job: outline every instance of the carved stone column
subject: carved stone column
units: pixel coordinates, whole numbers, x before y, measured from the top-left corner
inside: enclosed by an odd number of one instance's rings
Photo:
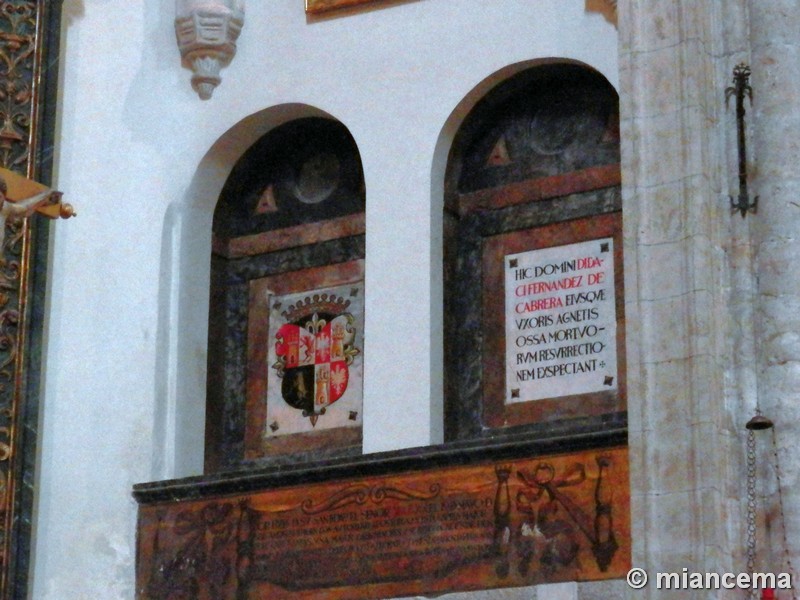
[[[184,66],[193,69],[192,85],[202,100],[208,100],[221,81],[220,70],[231,62],[236,52],[236,41],[244,24],[244,0],[177,0],[175,26],[178,44]]]
[[[797,103],[800,92],[800,8],[794,0],[773,0],[769,2],[749,0],[753,102],[749,111],[748,132],[752,132],[752,192],[760,196],[758,214],[751,216],[757,254],[758,298],[756,319],[759,344],[759,395],[762,412],[775,421],[774,435],[778,450],[784,511],[780,505],[774,468],[772,431],[757,434],[759,461],[762,466],[762,482],[768,497],[758,500],[765,516],[766,540],[759,540],[759,566],[770,571],[788,571],[787,557],[797,570],[800,560],[800,447],[796,442],[800,434],[800,277],[797,266],[800,259],[800,116]]]
[[[628,336],[630,453],[631,457],[633,564],[651,571],[697,571],[722,572],[742,570],[734,554],[739,546],[737,509],[738,486],[745,473],[739,467],[739,396],[731,390],[730,380],[735,379],[730,332],[736,325],[729,305],[731,273],[727,255],[732,219],[724,193],[728,164],[724,124],[724,88],[728,84],[729,58],[721,3],[701,2],[619,0],[622,161]],[[661,592],[651,585],[634,596],[658,598]],[[724,4],[735,13],[739,1]]]

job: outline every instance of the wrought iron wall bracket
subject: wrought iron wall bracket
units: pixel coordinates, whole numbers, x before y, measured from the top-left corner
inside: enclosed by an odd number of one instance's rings
[[[752,105],[752,89],[748,82],[751,72],[750,67],[744,63],[740,63],[733,70],[733,85],[725,89],[726,106],[733,95],[736,99],[736,112],[737,130],[739,194],[737,199],[730,195],[731,211],[739,211],[744,219],[749,211],[756,214],[759,198],[756,196],[751,200],[748,192],[747,181],[745,122],[745,114],[744,101],[745,97],[749,98]]]

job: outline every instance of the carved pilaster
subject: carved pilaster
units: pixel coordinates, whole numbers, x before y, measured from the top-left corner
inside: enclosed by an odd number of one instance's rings
[[[733,227],[741,227],[740,216],[735,224],[722,191],[727,173],[727,153],[724,141],[724,93],[730,70],[721,5],[717,3],[668,1],[653,3],[624,0],[620,4],[620,77],[623,201],[625,220],[626,307],[629,391],[629,441],[631,453],[633,564],[646,569],[679,570],[686,565],[701,572],[743,572],[745,564],[739,563],[736,506],[742,472],[739,461],[739,379],[744,391],[746,371],[735,368],[736,355],[747,352],[746,325],[740,322],[728,288],[737,281],[725,249],[730,247]],[[659,598],[661,593],[654,585],[640,591],[641,598]],[[737,3],[725,4],[726,11]]]
[[[800,88],[799,42],[800,10],[796,2],[758,2],[750,0],[747,5],[750,22],[752,104],[748,101],[747,133],[752,149],[749,166],[753,194],[761,195],[756,222],[751,225],[757,265],[755,321],[758,349],[758,397],[761,409],[775,422],[774,435],[758,436],[758,450],[763,472],[761,486],[765,497],[759,499],[759,511],[766,515],[765,539],[759,539],[758,558],[775,571],[793,571],[793,585],[800,572],[800,449],[796,441],[800,432],[800,405],[798,398],[800,353],[798,318],[800,314],[800,280],[797,276],[797,264],[800,259],[800,239],[797,234],[800,223],[800,177],[797,170],[800,117],[796,101]],[[728,115],[729,126],[734,116]]]
[[[236,41],[244,24],[244,0],[177,0],[175,26],[176,34],[183,65],[193,71],[192,85],[202,100],[208,100],[221,81],[220,71],[230,63],[236,52]]]

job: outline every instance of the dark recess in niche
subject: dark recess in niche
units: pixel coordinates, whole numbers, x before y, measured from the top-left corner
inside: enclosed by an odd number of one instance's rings
[[[612,86],[600,75],[584,66],[569,64],[551,64],[529,69],[496,86],[471,112],[462,126],[454,143],[446,185],[451,192],[466,193],[516,182],[572,172],[591,167],[619,163],[619,137],[618,96]],[[508,163],[500,159],[488,169],[487,164],[498,149],[499,139],[504,146],[498,150],[507,153]]]
[[[336,121],[313,117],[295,120],[274,129],[261,138],[242,156],[233,169],[220,195],[214,217],[213,232],[217,238],[227,239],[311,223],[364,211],[365,194],[360,156],[354,140],[345,126]],[[275,201],[273,209],[256,210],[266,193]]]

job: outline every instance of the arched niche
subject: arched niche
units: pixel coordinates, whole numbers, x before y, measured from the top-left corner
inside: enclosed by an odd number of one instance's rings
[[[158,370],[155,429],[154,472],[164,479],[238,467],[245,463],[244,413],[224,409],[225,404],[209,394],[208,367],[218,340],[214,335],[210,336],[212,227],[215,208],[235,167],[248,151],[267,135],[288,123],[308,119],[320,119],[337,122],[333,116],[313,106],[295,103],[270,107],[243,119],[223,134],[204,156],[183,199],[170,207],[165,218],[160,302],[163,308],[159,322],[158,359],[163,368]],[[361,238],[350,245],[363,248],[363,232],[347,236]],[[305,224],[311,229],[326,230],[324,222]],[[302,459],[297,455],[281,455],[276,461]],[[357,452],[359,444],[348,449],[340,449],[334,452]]]
[[[228,176],[214,209],[210,280],[206,426],[206,472],[234,468],[248,463],[283,462],[355,454],[361,451],[362,419],[365,193],[363,172],[358,147],[344,124],[326,117],[308,117],[288,121],[266,133],[242,154]]]
[[[514,65],[478,86],[454,113],[453,133],[442,181],[443,220],[444,404],[445,440],[450,441],[529,431],[554,436],[611,430],[626,422],[626,404],[618,95],[603,75],[585,64],[550,58],[531,65]],[[558,284],[559,277],[533,276],[538,264],[572,264],[580,258],[599,256],[601,245],[612,258],[592,268],[575,269],[574,277],[591,275],[614,283],[594,286],[605,290],[605,301],[571,310],[569,306],[538,307],[533,301],[541,296],[566,302],[565,290],[543,295],[537,293]],[[558,336],[579,335],[572,328],[591,326],[591,339],[605,346],[598,356],[586,357],[578,367],[562,359],[583,349],[559,350]],[[565,370],[597,371],[595,381],[578,384],[576,378],[548,375],[567,363]],[[525,269],[515,283],[513,263]],[[515,298],[516,285],[529,285]],[[517,300],[529,304],[517,314]],[[516,339],[523,339],[523,346],[515,347]],[[592,311],[602,305],[602,315]]]

